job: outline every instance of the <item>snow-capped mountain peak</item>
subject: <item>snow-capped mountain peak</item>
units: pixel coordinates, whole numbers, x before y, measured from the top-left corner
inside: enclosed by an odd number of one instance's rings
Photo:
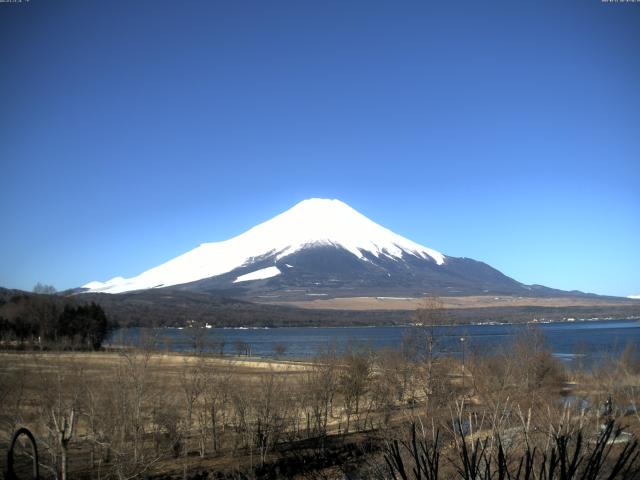
[[[340,246],[359,258],[364,258],[363,252],[369,252],[376,256],[383,254],[394,257],[401,257],[403,252],[426,258],[430,257],[439,264],[444,263],[444,255],[400,236],[370,220],[340,200],[331,200],[314,198],[302,201],[289,210],[231,240],[253,240],[254,235],[263,238],[267,238],[281,258],[309,245],[321,244]]]
[[[113,293],[183,284],[224,274],[241,267],[246,267],[260,259],[272,256],[274,262],[301,250],[318,246],[333,246],[344,249],[362,261],[368,261],[368,255],[399,260],[409,255],[441,265],[445,263],[446,257],[441,253],[413,242],[377,224],[341,201],[315,198],[302,201],[283,213],[233,238],[221,242],[205,243],[188,252],[132,278],[117,277],[106,282],[90,282],[82,287],[90,291]],[[253,272],[237,277],[236,282],[242,282],[273,277],[282,273],[276,268],[266,268],[262,265]]]

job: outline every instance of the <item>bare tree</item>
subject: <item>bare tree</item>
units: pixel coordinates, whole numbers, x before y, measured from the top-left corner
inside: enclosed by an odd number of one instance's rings
[[[204,392],[205,386],[204,367],[202,358],[198,357],[194,365],[191,364],[190,359],[185,358],[183,361],[183,366],[180,378],[180,384],[183,397],[183,403],[185,414],[185,430],[187,434],[192,430],[194,410]],[[187,446],[185,442],[185,456]]]
[[[204,401],[202,407],[209,416],[209,420],[211,428],[211,441],[214,452],[218,452],[223,446],[222,439],[225,433],[232,387],[235,383],[232,371],[232,364],[228,364],[226,369],[221,372],[217,372],[210,368],[206,373],[204,395]]]
[[[250,345],[246,342],[239,340],[238,340],[233,343],[235,349],[238,356],[242,355],[249,356],[250,354]]]
[[[356,428],[358,428],[361,402],[369,386],[369,382],[371,373],[371,358],[368,352],[351,349],[343,358],[344,365],[341,373],[339,382],[341,391],[343,398],[344,412],[346,416],[345,434],[349,432],[351,420],[355,415],[356,421]]]
[[[192,349],[195,354],[202,354],[206,349],[208,345],[208,329],[201,325],[195,324],[191,326],[182,330],[183,334],[187,336]]]
[[[382,426],[385,427],[389,426],[392,413],[397,404],[404,402],[406,393],[412,389],[408,388],[411,381],[411,373],[414,369],[404,357],[399,350],[386,349],[379,352],[376,356],[376,363],[371,384],[371,389],[372,399],[375,405],[376,409],[382,413]]]
[[[82,368],[75,364],[62,366],[39,363],[38,368],[39,379],[38,384],[40,391],[37,400],[39,404],[38,409],[41,423],[44,427],[46,435],[41,441],[49,455],[52,464],[43,466],[54,473],[57,478],[64,480],[68,479],[68,457],[69,445],[75,437],[80,405],[81,386],[83,382],[83,373]]]
[[[231,406],[231,421],[235,434],[233,438],[234,442],[233,448],[234,452],[239,448],[251,448],[253,444],[251,436],[251,432],[249,427],[250,423],[250,410],[252,402],[250,390],[245,383],[239,382],[235,384],[230,396]]]
[[[412,315],[412,320],[417,328],[414,332],[416,336],[424,344],[424,349],[422,379],[423,391],[428,408],[429,406],[429,400],[436,392],[438,384],[442,379],[437,378],[437,368],[438,355],[437,348],[439,329],[445,324],[445,312],[443,304],[440,298],[436,296],[427,296],[423,300],[420,306]]]
[[[333,404],[334,398],[338,389],[339,376],[338,367],[338,361],[335,353],[335,349],[328,349],[315,358],[310,368],[306,373],[302,380],[302,390],[304,394],[304,407],[309,411],[307,423],[307,437],[313,433],[322,437],[326,435]]]
[[[542,333],[536,326],[527,326],[516,335],[512,349],[511,358],[515,365],[515,379],[519,387],[519,393],[523,394],[519,400],[526,403],[533,402],[541,395],[548,396],[550,389],[559,389],[565,378],[563,369],[558,360],[554,358],[546,343]]]
[[[267,455],[273,446],[278,443],[290,420],[289,416],[292,403],[290,396],[286,394],[285,378],[282,374],[278,374],[272,371],[265,375],[262,375],[257,387],[256,395],[252,405],[254,419],[253,438],[260,454],[261,464],[264,464]]]
[[[287,345],[285,343],[279,342],[274,345],[274,352],[276,356],[276,357],[280,357],[284,355],[287,349]]]
[[[10,435],[14,432],[23,419],[23,402],[26,396],[25,388],[28,369],[21,358],[17,365],[12,365],[12,369],[0,376],[0,405],[2,405],[2,415],[0,415],[0,432],[6,432],[7,436],[4,440],[8,443],[10,439]]]
[[[53,426],[56,437],[58,447],[60,451],[60,479],[67,480],[67,464],[68,446],[75,433],[77,420],[76,415],[76,409],[74,405],[70,405],[65,412],[60,408],[52,408],[50,412],[51,416],[51,422]]]
[[[54,286],[45,284],[40,283],[42,282],[37,282],[35,286],[33,288],[33,292],[39,294],[55,294],[57,291]]]

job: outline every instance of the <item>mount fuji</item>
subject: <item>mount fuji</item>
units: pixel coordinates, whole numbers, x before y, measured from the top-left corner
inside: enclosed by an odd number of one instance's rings
[[[466,258],[451,257],[407,239],[374,222],[339,200],[309,199],[229,240],[203,244],[188,252],[132,278],[116,277],[105,282],[93,281],[81,287],[84,292],[119,293],[152,289],[166,289],[213,293],[249,299],[280,299],[285,300],[339,297],[391,295],[422,296],[426,294],[449,295],[486,295],[555,296],[569,293],[540,286],[522,284],[484,263]]]

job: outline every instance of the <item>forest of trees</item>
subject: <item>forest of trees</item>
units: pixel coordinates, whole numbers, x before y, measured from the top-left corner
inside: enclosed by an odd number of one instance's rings
[[[23,348],[27,347],[38,348],[74,348],[98,350],[114,325],[110,323],[102,307],[94,302],[86,304],[75,304],[67,299],[49,294],[31,295],[30,294],[15,295],[0,306],[0,341],[5,348]]]

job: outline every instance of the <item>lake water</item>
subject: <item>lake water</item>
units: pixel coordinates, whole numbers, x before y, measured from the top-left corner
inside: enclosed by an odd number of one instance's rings
[[[153,337],[160,347],[175,351],[194,351],[194,336],[199,336],[207,350],[218,351],[223,342],[224,354],[236,354],[242,343],[250,349],[251,356],[274,357],[279,346],[285,349],[281,356],[292,358],[309,358],[331,344],[340,352],[352,344],[377,349],[386,347],[399,348],[404,338],[419,335],[420,328],[407,326],[388,326],[383,327],[289,327],[266,329],[201,329],[198,334],[195,329],[186,328],[132,329],[119,330],[112,335],[111,344],[138,344],[141,338]],[[588,364],[619,355],[628,344],[640,347],[640,320],[628,320],[624,319],[536,324],[535,328],[543,335],[546,343],[555,356],[570,363],[584,362]],[[509,346],[526,325],[470,325],[436,328],[437,350],[456,356],[467,354],[491,354],[503,346]]]

